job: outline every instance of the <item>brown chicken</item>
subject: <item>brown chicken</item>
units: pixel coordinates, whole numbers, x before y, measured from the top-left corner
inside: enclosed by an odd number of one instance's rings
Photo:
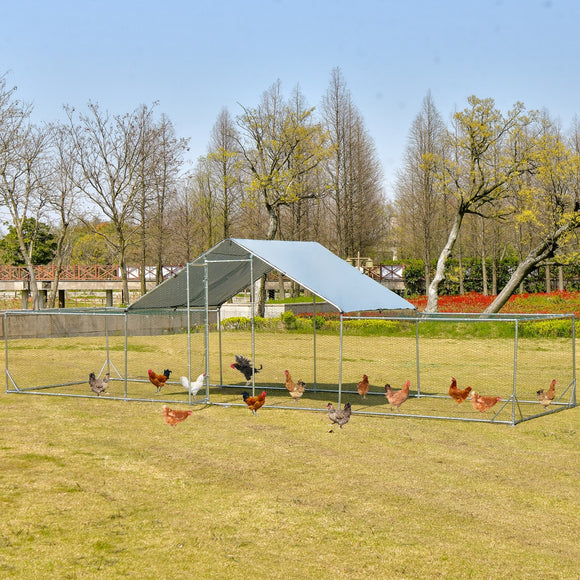
[[[385,393],[388,400],[391,406],[391,411],[395,406],[398,412],[400,407],[409,397],[410,384],[410,380],[408,380],[402,389],[398,391],[393,391],[389,383],[385,385]]]
[[[474,409],[479,411],[482,413],[486,411],[492,407],[501,400],[501,396],[481,396],[477,393],[474,392],[471,397],[472,403]]]
[[[369,390],[369,385],[368,376],[364,373],[362,379],[358,384],[357,382],[357,386],[358,394],[364,399],[366,399],[366,396]]]
[[[544,388],[537,391],[537,397],[539,402],[546,408],[550,405],[553,400],[555,396],[555,387],[557,380],[553,379],[548,390],[544,392]]]
[[[333,425],[336,424],[342,429],[342,426],[346,424],[349,420],[351,415],[351,405],[348,401],[344,406],[342,410],[339,408],[337,411],[331,403],[327,403],[328,414],[331,424],[329,432],[333,432]]]
[[[284,373],[286,377],[285,385],[291,397],[296,401],[302,396],[306,387],[306,385],[300,378],[296,384],[292,379],[290,374],[288,370],[285,370]]]
[[[449,390],[449,395],[459,404],[465,401],[468,397],[472,389],[469,385],[463,390],[458,389],[457,386],[456,379],[452,377],[451,380],[451,384]]]
[[[257,416],[257,410],[263,406],[265,402],[266,396],[266,391],[262,391],[262,393],[258,396],[250,396],[249,392],[246,391],[242,393],[243,399],[246,404],[253,414]]]
[[[164,386],[172,371],[168,369],[164,369],[163,374],[158,374],[148,368],[149,379],[152,384],[156,386],[156,392],[159,392],[163,386]]]
[[[180,422],[184,421],[188,417],[194,412],[191,410],[178,410],[172,409],[164,405],[162,412],[165,422],[174,427]]]

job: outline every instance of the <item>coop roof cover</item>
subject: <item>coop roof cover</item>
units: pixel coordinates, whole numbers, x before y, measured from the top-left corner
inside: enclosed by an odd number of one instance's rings
[[[316,242],[260,240],[230,238],[222,241],[129,306],[129,310],[169,308],[186,308],[189,300],[189,308],[205,308],[207,299],[208,308],[217,308],[271,270],[279,271],[316,295],[330,303],[343,313],[367,310],[415,309],[413,305],[358,270]],[[207,289],[205,280],[207,270]]]

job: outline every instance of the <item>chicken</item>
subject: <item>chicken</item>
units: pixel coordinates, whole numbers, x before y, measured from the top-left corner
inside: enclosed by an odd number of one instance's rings
[[[539,402],[546,408],[550,405],[553,400],[555,396],[555,387],[557,380],[553,379],[548,390],[544,392],[544,388],[537,391],[537,397]]]
[[[453,376],[451,379],[451,384],[449,388],[449,395],[459,404],[465,401],[468,397],[472,389],[469,385],[463,390],[458,389],[456,380]]]
[[[188,417],[194,412],[191,410],[178,410],[172,409],[164,405],[162,412],[165,422],[174,427],[180,422],[184,421]]]
[[[107,373],[103,379],[97,379],[94,372],[89,373],[89,383],[91,390],[99,396],[106,391],[110,378],[109,372]]]
[[[159,392],[163,386],[164,386],[172,371],[168,369],[164,369],[163,374],[158,374],[148,368],[149,379],[152,384],[156,386],[156,392]]]
[[[250,396],[249,392],[246,391],[242,393],[243,399],[246,404],[253,414],[257,416],[257,410],[263,406],[265,402],[266,396],[266,391],[262,391],[262,393],[258,396]]]
[[[328,416],[331,422],[329,432],[333,432],[333,425],[336,424],[341,428],[349,421],[351,414],[351,404],[348,402],[344,404],[342,411],[340,408],[337,411],[331,403],[327,403],[328,412]]]
[[[368,376],[364,373],[362,379],[358,384],[357,382],[357,386],[358,394],[364,399],[366,399],[366,396],[369,390],[369,385]]]
[[[501,400],[501,396],[481,396],[477,393],[473,392],[471,397],[472,403],[474,409],[479,411],[482,413],[494,406],[497,402]]]
[[[231,368],[237,370],[243,374],[246,379],[246,386],[249,385],[252,378],[252,374],[256,374],[262,369],[262,365],[260,365],[260,368],[253,367],[249,359],[241,355],[235,355],[236,362],[230,365]]]
[[[286,377],[285,385],[291,397],[296,401],[302,396],[305,390],[306,386],[302,379],[299,379],[297,383],[293,381],[290,374],[288,370],[285,370],[284,373]]]
[[[187,377],[181,375],[181,382],[184,388],[191,393],[192,397],[195,397],[199,391],[203,386],[206,375],[207,374],[203,373],[198,376],[196,380],[190,382]]]
[[[385,393],[388,400],[391,406],[391,411],[395,406],[398,412],[400,407],[409,397],[410,384],[410,380],[408,380],[402,389],[398,391],[393,391],[389,383],[385,385]]]

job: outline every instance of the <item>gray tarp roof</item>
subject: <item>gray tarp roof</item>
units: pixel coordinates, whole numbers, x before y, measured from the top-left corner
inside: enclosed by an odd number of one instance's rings
[[[367,310],[415,309],[413,305],[358,270],[316,242],[238,239],[230,238],[222,241],[189,264],[172,277],[156,287],[129,306],[129,310],[169,308],[187,308],[187,281],[189,277],[189,308],[206,308],[205,263],[208,270],[208,307],[217,308],[272,269],[280,272],[333,305],[342,313]]]

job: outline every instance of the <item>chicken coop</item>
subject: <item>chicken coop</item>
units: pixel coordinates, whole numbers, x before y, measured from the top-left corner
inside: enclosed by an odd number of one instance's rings
[[[6,393],[14,393],[181,404],[244,405],[241,393],[267,390],[264,408],[326,412],[326,403],[351,404],[353,414],[488,422],[514,425],[523,421],[576,406],[575,320],[573,315],[428,315],[417,312],[409,302],[367,277],[317,243],[230,239],[223,241],[125,309],[90,309],[5,312],[2,320],[5,343]],[[313,298],[307,312],[296,316],[291,309],[272,319],[256,316],[256,282],[273,269],[305,288]],[[249,293],[249,315],[223,318],[224,306],[243,290]],[[248,379],[232,367],[237,353],[248,357],[257,370]],[[300,397],[290,396],[286,381],[286,370],[295,381],[303,381],[306,387]],[[387,383],[395,393],[410,385],[403,404],[393,406],[386,393]],[[89,373],[110,378],[103,392],[92,391],[88,379]],[[162,389],[152,385],[147,374],[150,369],[157,373],[171,371]],[[202,388],[194,395],[183,385],[205,374]],[[459,402],[450,395],[451,379],[465,395]],[[490,403],[478,408],[474,403],[475,393]],[[358,387],[363,375],[368,376],[368,388]]]

